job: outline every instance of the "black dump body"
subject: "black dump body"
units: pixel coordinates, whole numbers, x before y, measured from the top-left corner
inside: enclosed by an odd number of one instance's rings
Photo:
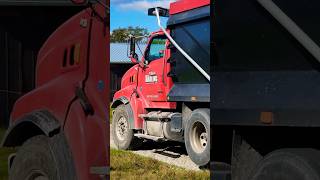
[[[169,19],[167,25],[171,32],[171,35],[176,42],[209,74],[210,72],[210,6],[205,6],[173,15]],[[210,101],[210,86],[208,80],[184,57],[173,45],[171,48],[171,56],[170,60],[171,67],[171,71],[168,75],[173,78],[174,84],[168,96],[170,101],[185,101],[208,102]]]
[[[277,21],[255,0],[230,0],[228,1],[215,1],[214,7],[213,32],[213,40],[215,45],[213,49],[214,71],[212,75],[212,104],[215,124],[258,125],[263,125],[267,122],[262,122],[263,111],[269,118],[268,124],[283,126],[320,126],[320,63]],[[272,1],[320,46],[320,25],[319,21],[320,15],[320,0],[298,1],[274,0]]]

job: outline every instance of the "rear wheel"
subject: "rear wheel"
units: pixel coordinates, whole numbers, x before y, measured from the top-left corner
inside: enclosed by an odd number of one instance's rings
[[[9,180],[47,180],[76,179],[76,176],[72,160],[66,149],[65,145],[62,139],[62,135],[56,135],[56,137],[50,138],[46,136],[40,135],[31,138],[24,143],[19,149],[15,158],[14,158],[12,166],[9,173]]]
[[[130,129],[129,122],[129,117],[124,105],[119,105],[115,110],[112,120],[112,135],[114,142],[118,149],[122,149],[124,150],[131,149],[135,149],[141,145],[142,141],[142,140],[134,136],[134,134],[133,129]]]
[[[253,170],[249,179],[256,180],[316,180],[320,180],[320,151],[313,149],[283,149],[272,152],[268,155],[263,158],[254,170]]]
[[[185,127],[185,134],[184,134],[186,149],[192,161],[196,163],[197,165],[202,166],[206,165],[209,163],[210,159],[210,116],[209,109],[198,109],[194,111],[193,111],[191,115],[189,120],[186,122]]]

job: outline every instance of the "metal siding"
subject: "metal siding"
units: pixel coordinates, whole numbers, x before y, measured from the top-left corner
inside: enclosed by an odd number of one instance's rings
[[[110,62],[111,64],[115,63],[132,64],[132,63],[127,53],[128,49],[128,44],[126,43],[110,43]],[[142,53],[141,53],[138,47],[139,46],[142,51],[146,48],[146,44],[141,44],[139,43],[137,47],[136,45],[136,52],[138,55],[140,60],[142,56],[143,51]]]
[[[121,82],[123,75],[134,65],[130,64],[114,63],[111,63],[110,66],[110,98],[111,102],[115,93],[116,92],[121,89]]]

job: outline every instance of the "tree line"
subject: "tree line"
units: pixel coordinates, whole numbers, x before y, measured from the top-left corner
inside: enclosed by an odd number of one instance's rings
[[[126,42],[128,40],[129,36],[129,35],[138,36],[145,36],[149,34],[148,30],[146,28],[138,27],[140,26],[135,27],[129,26],[130,27],[123,28],[119,28],[112,30],[112,32],[110,34],[110,40],[112,43],[119,42]]]

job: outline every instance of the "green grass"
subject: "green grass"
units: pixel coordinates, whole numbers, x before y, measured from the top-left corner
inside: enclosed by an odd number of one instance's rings
[[[160,179],[171,180],[188,179],[203,180],[210,179],[210,174],[208,170],[204,171],[196,171],[188,170],[171,165],[149,158],[145,157],[126,151],[111,149],[111,176],[110,174],[111,179],[132,179],[130,180],[139,179]]]
[[[10,153],[14,153],[15,151],[15,149],[13,148],[0,148],[0,180],[4,180],[8,179],[8,175],[7,168],[8,167],[7,160],[8,156]],[[0,129],[0,141],[2,141],[2,139],[5,133],[5,130],[4,129]]]

